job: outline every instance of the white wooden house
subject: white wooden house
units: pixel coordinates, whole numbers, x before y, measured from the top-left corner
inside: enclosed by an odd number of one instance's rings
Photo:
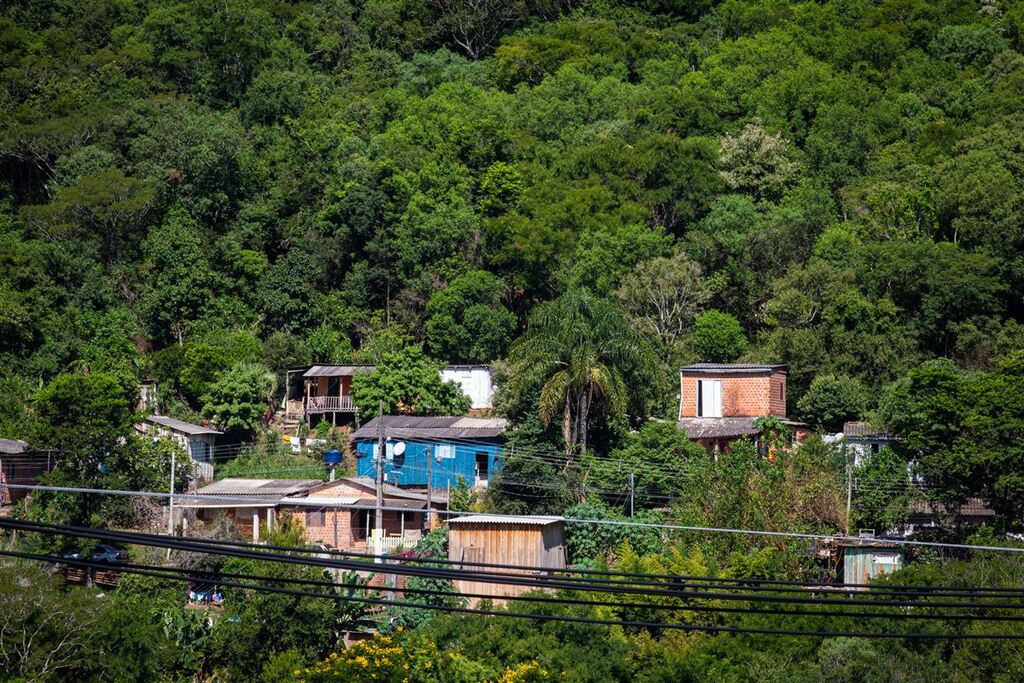
[[[441,369],[440,373],[443,381],[454,381],[471,400],[471,410],[478,411],[486,411],[492,409],[495,390],[491,367],[487,365],[451,365]]]
[[[164,416],[151,415],[145,418],[136,428],[141,432],[159,438],[168,438],[179,444],[196,464],[198,477],[203,480],[213,479],[214,450],[215,439],[223,433],[212,428],[194,424]]]

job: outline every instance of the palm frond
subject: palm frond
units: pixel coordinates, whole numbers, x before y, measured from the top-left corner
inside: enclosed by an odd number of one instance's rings
[[[554,415],[564,408],[568,389],[570,385],[570,376],[567,370],[562,370],[551,376],[541,389],[539,401],[539,415],[543,424],[547,426]]]

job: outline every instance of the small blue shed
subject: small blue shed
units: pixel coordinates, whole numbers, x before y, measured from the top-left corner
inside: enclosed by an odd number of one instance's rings
[[[453,417],[424,417],[390,415],[373,419],[353,433],[353,438],[356,454],[356,475],[376,477],[379,430],[382,421],[386,444],[383,468],[386,480],[389,484],[401,486],[426,487],[428,480],[428,461],[429,457],[430,486],[435,489],[449,489],[457,484],[460,476],[471,486],[486,486],[503,465],[505,420],[497,418]],[[404,443],[404,451],[396,455],[395,448],[398,443]]]
[[[845,539],[836,543],[837,550],[841,553],[842,565],[842,580],[845,585],[857,586],[859,590],[866,590],[865,586],[881,576],[900,570],[903,565],[903,549],[899,544],[875,538],[869,535],[863,535],[861,540]]]

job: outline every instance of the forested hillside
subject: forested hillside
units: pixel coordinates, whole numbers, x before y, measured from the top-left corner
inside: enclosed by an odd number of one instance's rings
[[[18,403],[55,374],[82,368],[115,372],[130,385],[140,373],[169,382],[196,411],[206,387],[190,350],[217,347],[227,359],[259,361],[276,371],[295,362],[356,360],[383,331],[425,342],[426,353],[444,362],[487,362],[503,358],[534,306],[574,287],[620,303],[657,352],[662,381],[641,400],[653,414],[673,414],[676,366],[682,361],[750,359],[790,365],[789,413],[815,420],[799,403],[813,382],[845,388],[850,416],[875,407],[881,388],[924,360],[943,355],[968,368],[986,368],[1024,344],[1020,322],[1024,235],[1021,217],[1024,6],[1009,2],[570,2],[371,0],[367,2],[33,1],[7,3],[0,24],[3,116],[0,131],[0,343],[5,433],[24,430]]]
[[[169,572],[123,577],[119,588],[100,594],[5,558],[0,568],[0,637],[29,643],[0,650],[0,670],[14,680],[437,681],[1015,681],[1024,678],[1019,534],[1024,520],[1024,1],[887,0],[8,0],[0,4],[0,437],[50,449],[43,484],[178,494],[194,483],[180,447],[135,434],[140,379],[155,380],[163,412],[225,431],[214,451],[216,476],[326,478],[321,461],[283,446],[274,416],[285,396],[286,368],[322,362],[375,365],[350,380],[358,413],[464,414],[470,400],[437,374],[443,364],[493,364],[500,385],[495,413],[509,420],[503,465],[485,491],[449,486],[449,510],[565,515],[567,561],[578,567],[663,579],[664,596],[568,583],[549,600],[508,605],[528,618],[434,613],[467,605],[446,574],[414,573],[406,594],[385,602],[354,574],[254,555],[213,558],[191,546],[131,546],[130,561]],[[760,450],[746,438],[715,459],[677,427],[681,364],[737,361],[788,365],[787,414],[824,433],[860,418],[889,431],[891,446],[861,460],[813,435],[795,447],[779,414],[757,423]],[[837,580],[835,534],[896,529],[914,516],[933,546],[905,547],[905,567],[856,612],[821,585]],[[156,501],[49,490],[15,506],[11,516],[36,522],[165,532],[168,516]],[[65,537],[22,527],[3,543],[64,564],[126,536]],[[234,575],[222,606],[201,605],[180,581],[201,576],[207,585]],[[412,567],[447,561],[445,532],[421,540]],[[309,543],[298,513],[267,538],[285,547]],[[348,446],[348,433],[321,421],[319,448]],[[686,597],[692,577],[743,595]],[[189,530],[208,539],[239,538],[235,528],[210,522]],[[372,628],[385,635],[348,649],[345,633]],[[785,591],[808,593],[819,611],[786,602]],[[966,602],[915,602],[929,589]],[[985,516],[963,524],[968,503]]]

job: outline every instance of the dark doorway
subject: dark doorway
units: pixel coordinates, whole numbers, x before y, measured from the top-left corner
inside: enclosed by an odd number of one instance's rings
[[[477,452],[475,455],[475,459],[476,479],[479,481],[485,481],[489,479],[489,456],[487,452]]]

